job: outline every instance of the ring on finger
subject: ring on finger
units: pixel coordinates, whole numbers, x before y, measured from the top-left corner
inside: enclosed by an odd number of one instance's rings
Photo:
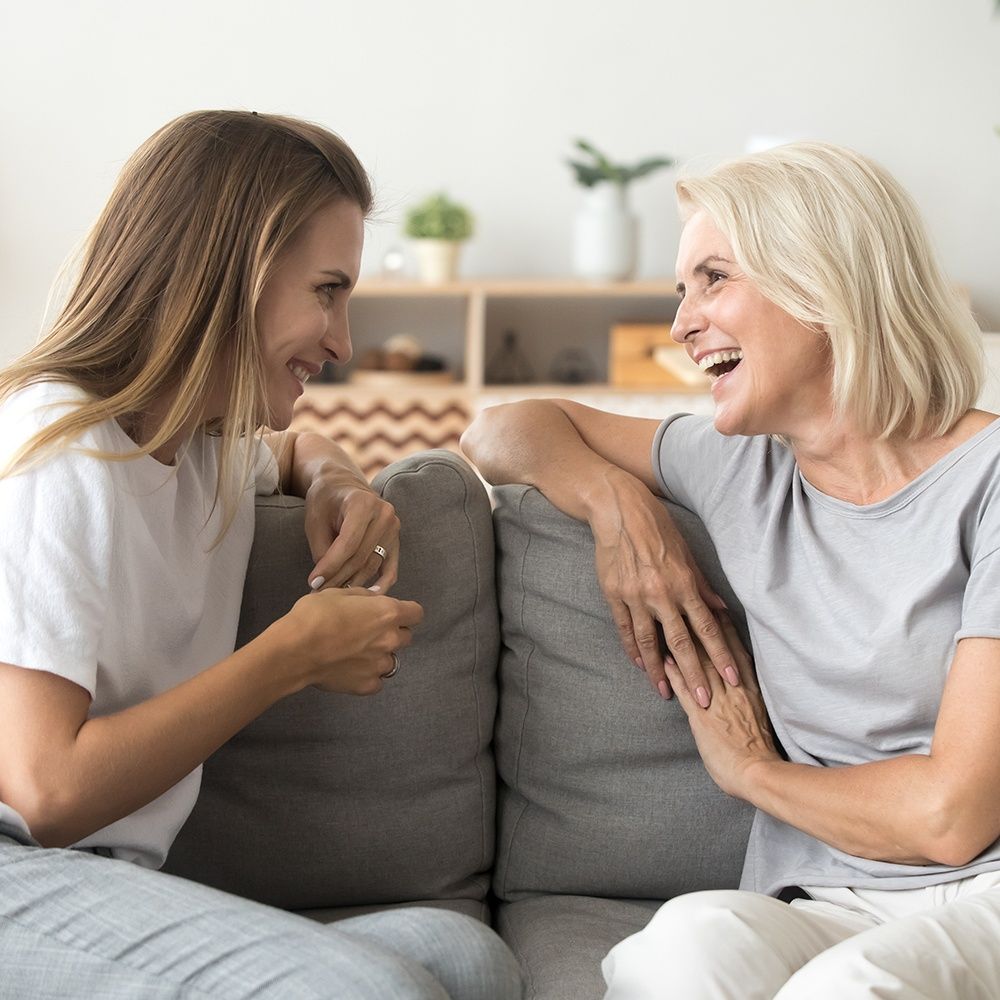
[[[400,664],[399,658],[395,652],[391,653],[393,665],[391,670],[379,676],[383,679],[388,679],[393,677],[398,672]]]
[[[387,550],[383,546],[379,545],[375,545],[373,549],[374,553],[384,560],[387,556]]]

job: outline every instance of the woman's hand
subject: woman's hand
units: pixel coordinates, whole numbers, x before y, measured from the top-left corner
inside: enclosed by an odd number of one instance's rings
[[[689,548],[662,505],[645,486],[633,477],[623,473],[616,477],[615,492],[617,503],[589,521],[595,538],[597,575],[629,659],[646,672],[653,689],[670,698],[672,681],[664,670],[664,656],[672,655],[697,703],[706,709],[711,701],[710,673],[725,677],[730,685],[737,686],[740,678],[734,651],[716,616],[726,608],[723,600],[714,593],[692,558]],[[698,642],[709,656],[704,664],[698,656]],[[658,625],[668,648],[663,650]]]
[[[288,614],[275,623],[285,639],[288,656],[304,674],[304,685],[312,685],[326,691],[367,695],[380,691],[384,680],[396,663],[395,654],[412,642],[411,629],[422,621],[423,611],[418,603],[375,594],[364,588],[337,589],[329,588],[299,599]]]
[[[344,482],[333,477],[317,476],[305,492],[305,530],[315,564],[309,578],[311,588],[358,586],[372,585],[385,593],[396,581],[398,572],[400,523],[392,505],[381,498],[369,486],[353,481]]]
[[[722,628],[730,648],[735,649],[743,684],[732,687],[723,683],[714,670],[706,669],[706,675],[712,687],[711,705],[707,711],[701,709],[693,697],[684,677],[671,657],[666,659],[666,672],[686,713],[700,754],[707,771],[721,790],[733,796],[749,800],[747,773],[752,764],[762,760],[780,760],[752,664],[727,614],[723,611],[719,616]]]

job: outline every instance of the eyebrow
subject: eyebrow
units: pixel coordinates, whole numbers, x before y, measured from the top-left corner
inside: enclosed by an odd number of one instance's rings
[[[323,270],[319,273],[325,275],[340,279],[346,287],[351,286],[353,282],[349,276],[346,273],[339,269],[335,269],[333,270]]]
[[[733,261],[720,255],[712,255],[705,257],[693,270],[693,274],[707,274],[711,269],[712,263],[718,263],[733,264]],[[678,294],[683,295],[686,290],[686,285],[682,282],[677,282],[676,289]]]

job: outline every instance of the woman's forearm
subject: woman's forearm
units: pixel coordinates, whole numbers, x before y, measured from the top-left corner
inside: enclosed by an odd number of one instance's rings
[[[52,736],[43,759],[38,760],[23,795],[14,795],[9,804],[21,811],[33,835],[45,846],[68,846],[146,805],[184,778],[232,736],[277,701],[304,686],[305,678],[296,676],[288,665],[293,659],[284,655],[280,630],[273,627],[252,642],[190,680],[123,711],[86,720],[75,733],[63,731]]]
[[[462,435],[461,447],[491,484],[522,483],[536,487],[560,510],[579,520],[588,520],[609,493],[611,481],[621,475],[621,470],[589,447],[566,412],[553,400],[528,400],[492,407],[482,412]]]
[[[776,760],[756,761],[748,767],[741,796],[763,811],[848,854],[875,860],[916,865],[939,864],[961,867],[989,844],[972,845],[946,795],[947,782],[934,758],[928,755],[907,755],[888,760],[844,767],[821,767]]]
[[[266,435],[265,439],[276,455],[282,489],[294,496],[305,496],[309,488],[317,477],[322,475],[351,488],[368,488],[368,482],[362,471],[344,449],[328,438],[318,433],[285,431]]]

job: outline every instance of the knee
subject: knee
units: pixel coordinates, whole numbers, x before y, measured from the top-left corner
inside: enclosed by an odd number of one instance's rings
[[[726,984],[738,982],[748,959],[760,955],[760,940],[751,930],[754,909],[764,897],[732,890],[698,892],[676,897],[662,906],[644,929],[617,944],[604,959],[602,970],[609,987],[608,998],[651,998],[674,994],[688,997],[717,996]]]
[[[409,930],[419,926],[419,938],[410,954],[416,956],[434,973],[454,1000],[520,1000],[523,993],[522,972],[512,952],[495,931],[479,920],[450,910],[427,907],[411,907],[385,914],[391,919],[406,920]]]
[[[684,941],[686,946],[695,944],[703,939],[718,943],[720,932],[735,921],[739,915],[751,908],[756,897],[752,894],[735,890],[711,890],[690,893],[678,896],[667,902],[658,910],[642,933],[648,933],[673,942]]]
[[[456,980],[461,982],[461,991],[453,995],[464,1000],[520,1000],[523,994],[523,978],[519,964],[510,949],[494,930],[482,922],[466,915],[448,911],[436,911],[444,942],[449,943],[460,955],[469,956],[456,971]]]

